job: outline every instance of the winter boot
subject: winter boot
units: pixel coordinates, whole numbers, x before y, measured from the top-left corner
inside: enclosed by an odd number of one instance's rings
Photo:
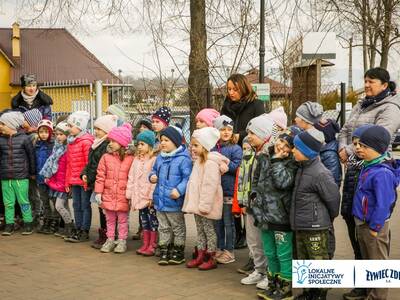
[[[114,253],[116,253],[121,254],[126,252],[127,251],[127,247],[126,240],[119,239],[116,243],[117,245],[114,249]]]
[[[159,247],[160,251],[160,258],[158,262],[158,264],[164,266],[169,264],[169,256],[168,245],[164,245]]]
[[[100,249],[102,246],[106,241],[107,240],[106,231],[105,229],[99,228],[98,231],[99,236],[98,237],[92,244],[91,247],[95,249]]]
[[[198,270],[204,271],[213,269],[217,268],[217,263],[215,257],[215,252],[209,252],[207,251],[205,255],[204,262],[198,266]]]
[[[11,236],[14,232],[14,224],[6,224],[4,229],[2,233],[2,236]]]
[[[254,261],[253,259],[249,257],[249,259],[247,263],[245,265],[238,269],[237,270],[238,273],[243,274],[249,275],[250,274],[254,271]]]
[[[39,228],[37,232],[43,234],[49,234],[50,232],[50,224],[51,220],[47,218],[44,218],[43,223]]]
[[[268,285],[266,289],[257,293],[258,298],[261,299],[267,299],[265,300],[275,299],[274,297],[276,292],[279,287],[278,282],[278,278],[277,276],[273,277],[271,273],[268,273],[267,275],[268,281]]]
[[[148,230],[143,230],[142,235],[142,246],[140,248],[136,250],[136,254],[141,255],[145,254],[143,252],[149,247],[150,239],[150,231]]]
[[[205,256],[206,252],[206,250],[200,249],[198,250],[197,251],[197,257],[191,260],[186,264],[187,268],[196,268],[201,265],[204,261]]]
[[[33,233],[33,229],[32,224],[31,222],[26,222],[24,225],[23,229],[21,233],[23,235],[31,235]]]
[[[157,238],[158,234],[157,231],[150,231],[150,238],[148,246],[143,252],[143,255],[146,256],[153,256],[155,255],[155,251],[157,246]]]
[[[277,289],[274,295],[275,298],[273,299],[293,299],[292,288],[292,282],[291,280],[287,280],[280,277],[277,277],[276,279],[277,285]]]
[[[54,234],[57,230],[59,224],[59,220],[57,219],[51,219],[49,226],[49,230],[48,234]]]
[[[75,227],[73,222],[69,223],[66,223],[64,228],[64,233],[62,237],[63,238],[65,239],[66,238],[72,235],[72,233]]]
[[[174,245],[172,252],[172,253],[168,262],[171,265],[177,265],[181,264],[185,262],[184,247],[184,245],[178,246],[180,245]]]
[[[58,226],[58,228],[56,232],[55,231],[54,236],[59,237],[64,237],[65,235],[65,227]]]

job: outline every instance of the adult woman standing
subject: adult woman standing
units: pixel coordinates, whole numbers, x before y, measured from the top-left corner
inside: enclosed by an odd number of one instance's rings
[[[12,109],[21,111],[23,113],[29,110],[36,108],[41,112],[43,118],[51,120],[52,118],[52,113],[51,106],[53,102],[50,96],[38,89],[37,85],[36,76],[33,74],[26,74],[20,77],[22,90],[11,100],[11,105]]]
[[[227,95],[224,101],[221,111],[221,115],[225,115],[231,118],[234,122],[234,127],[235,139],[241,147],[243,139],[247,134],[246,128],[249,121],[253,118],[265,113],[264,103],[257,99],[256,93],[254,92],[250,83],[244,75],[238,74],[232,74],[227,81]]]

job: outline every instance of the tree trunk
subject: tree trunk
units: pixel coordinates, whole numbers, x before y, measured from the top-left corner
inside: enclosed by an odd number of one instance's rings
[[[381,38],[381,58],[380,67],[384,68],[386,69],[388,64],[388,60],[390,45],[390,38],[392,23],[393,5],[394,7],[393,0],[385,0],[384,2],[383,0],[384,14],[384,26]]]
[[[363,61],[364,73],[366,72],[368,67],[367,56],[368,56],[367,49],[367,27],[368,25],[366,13],[366,1],[368,0],[362,0],[362,25],[361,23],[362,31],[362,37],[363,47],[362,45],[363,51]]]
[[[191,115],[191,129],[194,128],[196,114],[203,108],[207,106],[207,98],[211,93],[207,90],[210,89],[209,82],[209,66],[207,58],[207,43],[205,5],[205,0],[190,0],[190,15],[191,19],[190,38],[189,72],[188,84],[189,86],[189,104]]]

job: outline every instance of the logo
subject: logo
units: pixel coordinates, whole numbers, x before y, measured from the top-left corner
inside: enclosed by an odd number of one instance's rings
[[[400,280],[400,271],[387,268],[388,269],[382,269],[378,271],[374,271],[366,270],[366,280],[367,282],[374,281],[384,280],[385,282],[390,283],[391,279]]]
[[[293,266],[294,272],[297,276],[297,283],[300,284],[304,284],[304,283],[308,277],[309,271],[309,269],[311,265],[311,263],[306,264],[304,260],[302,264],[298,262],[296,266]]]

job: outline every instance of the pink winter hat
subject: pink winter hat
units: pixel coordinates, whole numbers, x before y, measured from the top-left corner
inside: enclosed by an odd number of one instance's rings
[[[132,139],[132,128],[130,124],[129,123],[125,123],[121,126],[112,128],[110,132],[108,134],[108,139],[110,139],[120,144],[122,147],[126,147],[131,143]]]
[[[196,116],[196,119],[198,119],[206,123],[208,127],[213,127],[213,120],[221,115],[220,114],[220,113],[214,109],[208,108],[204,108],[206,109],[202,109]]]
[[[271,111],[268,115],[276,124],[277,125],[283,129],[286,130],[287,126],[287,116],[285,112],[283,107],[280,107],[276,109]]]
[[[118,116],[114,115],[105,115],[105,116],[98,117],[94,123],[94,127],[96,127],[102,130],[107,133],[108,133],[112,130],[111,129],[117,126]]]

